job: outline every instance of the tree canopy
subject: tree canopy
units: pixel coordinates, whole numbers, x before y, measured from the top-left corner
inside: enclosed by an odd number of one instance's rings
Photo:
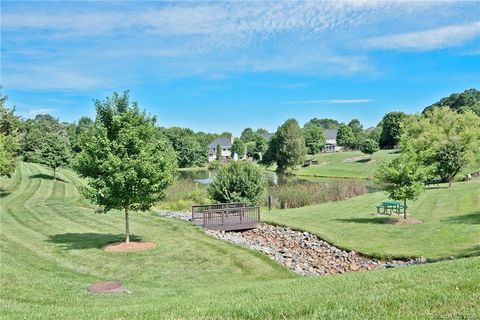
[[[53,131],[55,132],[50,132],[45,135],[43,142],[38,150],[37,149],[38,162],[44,164],[53,169],[53,179],[56,180],[56,172],[57,168],[67,165],[71,159],[71,152],[70,141],[66,133],[61,131],[57,132]]]
[[[319,127],[325,130],[328,129],[338,129],[340,126],[340,122],[337,121],[337,120],[325,118],[321,119],[317,118],[313,118],[306,123],[305,123],[304,127],[307,127],[312,125],[315,126]]]
[[[326,143],[326,140],[323,129],[319,127],[311,125],[310,125],[303,128],[303,133],[308,153],[313,155],[319,153]]]
[[[10,176],[15,169],[17,157],[20,150],[19,132],[20,126],[20,121],[19,117],[15,115],[15,110],[7,108],[6,105],[7,97],[0,94],[0,176]]]
[[[381,147],[392,147],[398,145],[400,141],[402,134],[402,130],[403,122],[406,120],[407,116],[404,112],[388,112],[383,118],[381,122],[382,129],[379,142]]]
[[[277,165],[277,171],[284,171],[290,168],[292,169],[303,161],[306,153],[305,142],[302,131],[298,123],[295,119],[288,119],[285,123],[280,126],[275,134],[269,142],[269,146],[263,162],[267,164],[275,162]]]
[[[355,144],[355,137],[352,130],[350,126],[343,124],[341,124],[338,130],[336,140],[337,138],[337,144],[341,146],[349,148],[353,148]]]
[[[130,210],[135,210],[145,211],[164,197],[164,189],[173,182],[176,169],[176,158],[173,148],[155,127],[155,118],[148,116],[145,112],[141,112],[135,102],[130,104],[128,91],[121,95],[115,93],[104,101],[95,100],[97,115],[94,126],[82,136],[82,150],[78,156],[75,167],[80,176],[87,178],[88,186],[85,190],[85,195],[101,208],[101,212],[107,212],[113,209],[123,209],[125,213],[126,231],[126,242],[129,242],[129,231],[128,214]]]
[[[423,114],[437,107],[447,107],[457,112],[464,112],[468,110],[472,111],[480,117],[480,90],[473,88],[465,91],[461,93],[454,93],[447,97],[442,98],[437,102],[427,107],[423,110]]]
[[[480,165],[480,159],[480,117],[471,111],[467,111],[464,113],[458,113],[446,107],[439,107],[428,111],[425,115],[413,116],[405,123],[404,132],[401,142],[402,151],[414,153],[419,155],[426,166],[432,166],[436,169],[432,172],[441,177],[445,181],[452,182],[456,174],[463,168],[468,165]],[[454,161],[451,157],[455,157]]]
[[[365,139],[360,146],[360,151],[365,154],[372,155],[379,150],[379,146],[377,141],[370,139]]]

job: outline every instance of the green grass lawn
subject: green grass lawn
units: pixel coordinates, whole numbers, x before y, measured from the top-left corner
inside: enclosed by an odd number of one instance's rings
[[[351,151],[331,153],[323,153],[313,156],[309,156],[309,159],[313,158],[317,160],[320,164],[307,167],[298,167],[298,169],[294,172],[299,175],[309,176],[328,177],[368,178],[372,178],[375,171],[382,162],[393,159],[398,156],[397,150],[380,150],[372,156],[373,161],[358,160],[350,161],[354,158],[367,156],[359,151]]]
[[[63,182],[53,182],[50,178],[50,171],[39,165],[22,163],[11,181],[0,181],[1,255],[0,264],[0,319],[173,319],[183,318],[234,319],[344,319],[453,318],[474,319],[480,317],[480,258],[476,257],[425,265],[335,276],[304,278],[295,275],[261,254],[205,236],[201,229],[186,222],[158,217],[152,213],[132,214],[131,229],[136,238],[157,241],[157,247],[148,251],[132,253],[106,253],[100,248],[109,242],[121,240],[124,223],[122,213],[96,214],[91,207],[80,195],[77,188],[80,182],[72,172],[63,169],[59,175]],[[110,295],[95,295],[85,292],[90,283],[104,280],[120,280],[132,294]],[[457,223],[467,232],[467,219]],[[478,219],[468,222],[478,228]]]
[[[344,201],[294,209],[273,211],[263,215],[264,220],[274,223],[287,225],[312,232],[340,247],[346,248],[379,257],[415,257],[422,256],[430,258],[442,258],[450,256],[467,256],[480,254],[480,180],[466,183],[455,183],[451,188],[447,188],[447,184],[442,184],[435,188],[428,188],[417,201],[408,203],[411,216],[424,221],[420,224],[408,225],[390,225],[383,222],[390,218],[374,215],[376,211],[376,205],[387,199],[383,192],[377,192],[349,199]]]

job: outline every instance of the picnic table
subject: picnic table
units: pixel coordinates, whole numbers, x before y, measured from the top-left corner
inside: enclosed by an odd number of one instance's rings
[[[399,201],[383,201],[381,204],[376,206],[377,210],[377,213],[380,214],[382,209],[383,209],[383,214],[387,214],[392,215],[390,214],[395,213],[400,214],[404,207]]]

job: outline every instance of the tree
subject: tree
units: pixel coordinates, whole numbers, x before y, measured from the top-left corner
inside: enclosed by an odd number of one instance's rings
[[[5,105],[7,97],[0,94],[0,177],[5,176],[9,177],[13,172],[16,166],[18,154],[20,150],[19,137],[20,120],[19,117],[15,115],[15,109],[8,109]]]
[[[113,209],[123,210],[125,215],[125,242],[130,242],[129,223],[129,211],[146,211],[155,203],[164,197],[164,190],[173,182],[176,171],[176,159],[174,150],[168,142],[155,126],[156,119],[140,111],[136,103],[130,104],[127,90],[123,95],[115,94],[103,101],[94,101],[97,113],[94,127],[88,130],[82,137],[82,150],[78,156],[75,166],[76,171],[83,177],[87,179],[88,185],[84,192],[87,198],[99,206],[101,211],[105,213]]]
[[[457,173],[467,166],[476,166],[480,165],[480,128],[480,117],[471,111],[467,111],[464,113],[458,113],[446,107],[437,107],[429,111],[424,115],[412,116],[405,122],[404,131],[401,142],[402,152],[408,152],[418,154],[426,166],[432,166],[436,169],[431,172],[440,177],[451,185]]]
[[[312,154],[313,155],[319,153],[324,145],[326,144],[326,140],[323,129],[319,127],[310,125],[305,127],[304,126],[303,133],[308,153]]]
[[[44,141],[41,145],[40,149],[36,151],[38,155],[38,162],[44,164],[53,169],[53,180],[56,181],[56,170],[60,167],[67,165],[70,161],[71,157],[71,153],[70,142],[66,134],[67,133],[52,132],[48,132],[44,137]]]
[[[247,142],[254,141],[255,139],[255,135],[254,131],[250,128],[247,128],[242,131],[240,138],[242,141]]]
[[[253,157],[255,153],[256,142],[254,141],[250,141],[245,143],[245,148],[247,157]]]
[[[264,158],[264,163],[269,164],[276,162],[278,171],[281,172],[290,168],[292,169],[303,161],[306,153],[305,142],[302,131],[300,127],[295,119],[288,119],[285,123],[280,126],[275,134],[269,142],[269,146]]]
[[[242,202],[251,205],[257,205],[263,194],[265,189],[265,180],[260,169],[256,164],[249,162],[236,162],[234,161],[221,168],[208,188],[209,193],[212,199],[218,202],[223,203]]]
[[[221,160],[222,156],[222,152],[221,145],[219,144],[217,144],[216,149],[216,160],[219,160],[217,161]]]
[[[380,136],[380,147],[392,147],[398,145],[400,141],[402,133],[402,129],[403,123],[407,117],[406,113],[400,112],[390,112],[385,115],[381,121],[382,129]]]
[[[232,146],[231,153],[232,158],[234,158],[235,153],[237,155],[239,159],[243,159],[245,156],[246,150],[244,142],[240,139],[235,139]]]
[[[29,119],[25,122],[24,126],[25,132],[24,137],[22,142],[23,156],[24,160],[28,162],[40,162],[38,150],[40,150],[45,140],[44,138],[46,134],[53,133],[64,134],[64,129],[61,123],[57,119],[50,115],[46,114],[39,114],[33,119]]]
[[[266,139],[263,136],[259,135],[256,138],[255,143],[255,147],[254,152],[262,154],[262,155],[267,151],[268,147],[268,143]]]
[[[376,152],[380,149],[379,148],[378,142],[375,141],[371,139],[366,139],[368,140],[364,140],[360,147],[360,150],[362,153],[370,155],[370,157]]]
[[[352,147],[356,149],[359,149],[362,143],[366,138],[365,133],[363,129],[363,126],[358,119],[352,119],[348,124],[348,125],[352,130],[352,132],[354,136],[354,142]]]
[[[311,125],[319,127],[325,130],[330,129],[337,129],[340,127],[340,123],[336,120],[332,119],[323,119],[313,118],[307,122],[304,126],[305,127],[307,127]]]
[[[207,145],[200,143],[195,134],[192,130],[187,128],[172,127],[170,128],[160,128],[161,133],[166,136],[176,153],[178,166],[182,168],[196,166],[203,166],[208,160],[208,154]]]
[[[345,147],[350,148],[354,147],[355,142],[355,138],[352,130],[348,125],[342,124],[339,128],[338,130],[336,140],[337,138],[337,143],[341,146]]]
[[[414,154],[409,154],[405,153],[389,162],[382,164],[376,173],[375,179],[389,197],[390,198],[396,200],[403,201],[404,213],[404,219],[407,219],[407,200],[413,200],[417,199],[424,189],[424,184],[428,175],[428,168],[424,167]]]
[[[422,113],[425,114],[435,108],[440,107],[447,107],[454,111],[463,113],[469,110],[475,113],[480,117],[480,90],[474,88],[463,91],[463,93],[454,93],[447,97],[441,99],[437,102],[425,108]]]
[[[460,170],[468,164],[468,161],[466,153],[465,146],[460,143],[453,141],[447,141],[446,143],[439,147],[435,154],[433,158],[436,164],[437,170],[436,172],[440,175],[442,181],[449,181],[449,187],[451,186],[455,176],[460,172]]]

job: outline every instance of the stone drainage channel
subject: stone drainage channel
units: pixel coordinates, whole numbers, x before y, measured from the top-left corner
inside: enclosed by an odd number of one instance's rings
[[[386,268],[390,268],[416,264],[422,264],[428,261],[424,258],[420,258],[408,260],[396,260],[384,261],[365,257],[353,251],[346,251],[333,246],[310,233],[297,231],[284,227],[262,224],[259,228],[241,232],[228,232],[204,229],[206,233],[215,238],[231,242],[241,246],[260,251],[298,274],[306,276],[340,274],[348,272],[363,271]],[[191,213],[181,212],[159,212],[160,216],[180,219],[189,221]]]

